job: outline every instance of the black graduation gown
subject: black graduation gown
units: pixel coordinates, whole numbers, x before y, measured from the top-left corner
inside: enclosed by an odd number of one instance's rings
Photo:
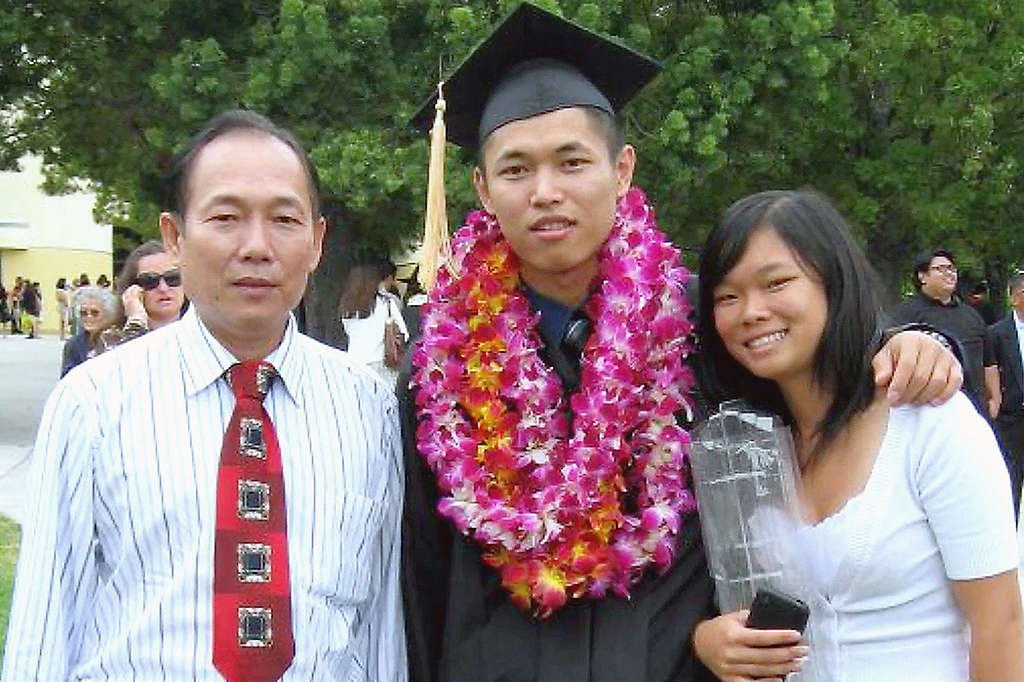
[[[415,450],[415,405],[408,387],[408,365],[399,380],[399,399],[405,453],[406,487],[403,527],[402,581],[411,682],[692,682],[715,679],[692,655],[691,632],[698,621],[713,614],[713,587],[707,572],[697,515],[688,516],[679,533],[675,563],[663,577],[652,571],[632,590],[630,600],[617,597],[571,602],[545,621],[534,620],[510,602],[496,572],[482,562],[478,545],[457,532],[435,509],[438,493],[433,473]],[[544,357],[566,383],[566,359],[559,348],[549,343]]]

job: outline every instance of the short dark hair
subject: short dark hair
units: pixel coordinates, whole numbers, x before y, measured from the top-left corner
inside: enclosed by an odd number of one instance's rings
[[[604,139],[610,157],[614,160],[625,145],[625,137],[623,128],[618,118],[601,109],[589,106],[579,107]],[[487,141],[494,132],[494,130],[478,143],[477,148],[477,164],[480,168],[484,168],[484,152]]]
[[[381,257],[377,263],[381,279],[382,280],[388,277],[392,277],[397,275],[397,267],[388,257]]]
[[[915,289],[920,291],[923,285],[921,281],[920,276],[928,271],[931,265],[931,261],[936,257],[946,257],[952,264],[956,265],[956,260],[953,254],[950,250],[943,248],[936,249],[919,253],[915,261],[912,278]]]
[[[720,225],[711,232],[702,251],[699,269],[699,335],[703,376],[709,380],[710,398],[715,402],[741,396],[757,407],[777,413],[790,423],[793,418],[776,383],[753,375],[729,354],[714,324],[714,291],[741,258],[752,235],[761,230],[774,230],[804,268],[822,280],[828,307],[826,324],[813,359],[813,379],[834,395],[817,433],[818,438],[814,453],[823,449],[854,416],[868,407],[875,396],[870,360],[877,342],[882,303],[877,276],[851,235],[845,220],[826,197],[814,191],[768,191],[742,198],[727,209]]]
[[[596,127],[604,138],[610,156],[613,160],[625,145],[625,138],[623,128],[618,118],[603,110],[592,107],[584,107],[583,110],[587,117]]]
[[[164,208],[180,216],[184,214],[190,177],[195,160],[204,147],[217,138],[235,131],[257,131],[273,137],[288,146],[298,157],[305,173],[309,187],[314,221],[320,216],[319,191],[319,180],[315,169],[305,149],[293,133],[275,124],[266,117],[252,111],[239,109],[221,113],[209,121],[200,132],[191,138],[183,150],[176,156],[171,169],[165,179]]]
[[[1016,291],[1024,286],[1024,271],[1017,271],[1012,274],[1008,280],[1008,290],[1011,295]]]
[[[127,257],[116,279],[116,286],[118,294],[122,294],[134,283],[139,271],[138,266],[139,262],[143,257],[166,252],[162,242],[155,240],[148,240],[135,248]]]

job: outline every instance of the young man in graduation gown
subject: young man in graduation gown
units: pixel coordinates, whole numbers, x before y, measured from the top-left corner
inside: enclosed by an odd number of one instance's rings
[[[480,153],[473,181],[484,210],[472,213],[453,239],[449,256],[422,311],[422,333],[399,387],[407,477],[403,543],[403,591],[411,680],[457,682],[661,682],[702,679],[709,674],[694,661],[689,638],[695,624],[714,611],[686,458],[693,378],[686,364],[690,326],[684,288],[688,273],[678,265],[678,252],[657,228],[653,210],[640,190],[631,186],[636,152],[623,142],[614,114],[659,70],[654,62],[529,5],[521,5],[466,61],[445,84],[449,138]],[[417,120],[428,125],[437,100],[430,100]]]

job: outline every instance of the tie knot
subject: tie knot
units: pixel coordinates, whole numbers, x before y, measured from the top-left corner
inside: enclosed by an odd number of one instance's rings
[[[592,332],[593,328],[592,324],[587,316],[581,310],[577,310],[572,315],[561,340],[562,351],[568,354],[577,362]]]
[[[263,361],[250,360],[235,364],[228,369],[226,376],[228,383],[237,399],[245,397],[262,402],[269,390],[272,380],[277,374],[276,370],[270,363]]]

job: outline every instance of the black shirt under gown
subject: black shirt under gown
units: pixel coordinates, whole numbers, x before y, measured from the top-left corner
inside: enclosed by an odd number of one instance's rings
[[[433,473],[415,450],[415,403],[408,387],[409,361],[398,383],[406,468],[406,489],[403,528],[402,581],[411,682],[686,682],[716,679],[692,656],[691,633],[697,622],[713,614],[713,586],[707,573],[697,514],[688,515],[681,526],[675,560],[670,570],[660,577],[653,569],[632,589],[629,600],[613,596],[598,600],[572,600],[547,620],[536,621],[510,602],[496,571],[482,563],[479,545],[457,532],[450,522],[435,511],[438,494]],[[566,384],[572,385],[572,362],[542,326],[543,356]]]

